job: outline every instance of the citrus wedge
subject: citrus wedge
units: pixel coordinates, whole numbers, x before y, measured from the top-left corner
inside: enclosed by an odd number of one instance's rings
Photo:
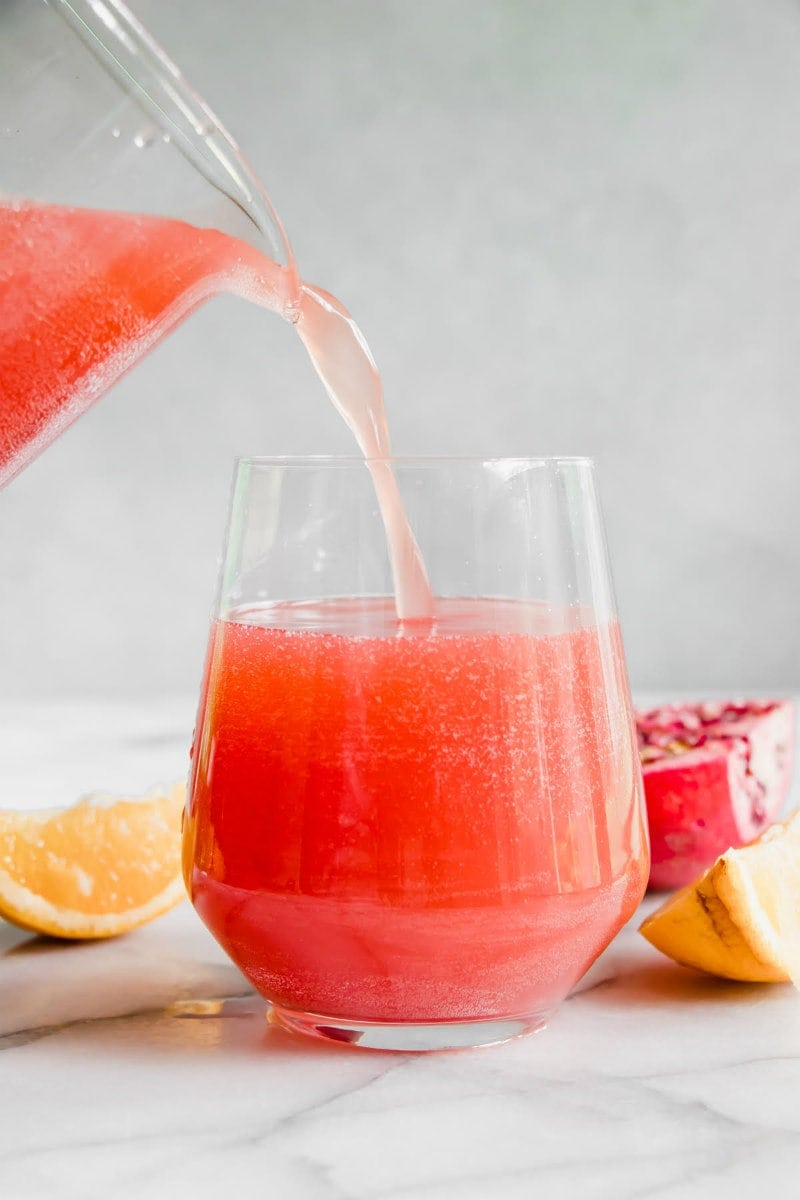
[[[758,982],[791,981],[800,988],[800,809],[787,820],[770,826],[758,839],[743,848],[727,850],[701,878],[677,892],[641,924],[640,933],[658,949],[681,964],[729,979]]]
[[[103,938],[126,932],[167,911],[186,896],[180,869],[181,814],[185,795],[185,783],[176,784],[171,790],[154,789],[139,798],[118,797],[105,793],[89,794],[67,809],[25,812],[0,810],[0,917],[38,933],[65,938]]]

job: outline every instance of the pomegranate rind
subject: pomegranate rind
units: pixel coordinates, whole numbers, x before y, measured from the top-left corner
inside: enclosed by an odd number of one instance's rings
[[[724,978],[746,982],[792,982],[800,988],[800,810],[785,822],[775,824],[749,846],[729,850],[699,879],[675,893],[642,923],[639,931],[657,949],[680,964]]]
[[[787,700],[752,700],[667,707],[636,714],[651,843],[650,889],[669,890],[688,885],[729,848],[747,844],[780,815],[790,787],[794,731],[794,705]]]

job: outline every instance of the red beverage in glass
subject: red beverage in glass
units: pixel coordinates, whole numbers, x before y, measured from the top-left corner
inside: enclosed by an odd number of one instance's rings
[[[400,630],[389,599],[247,608],[215,623],[200,710],[185,841],[185,874],[194,904],[217,939],[257,988],[282,1011],[364,1022],[456,1022],[545,1015],[556,1006],[633,911],[644,889],[648,866],[638,767],[617,627],[579,623],[577,615],[522,602],[473,599],[437,602],[434,625]]]

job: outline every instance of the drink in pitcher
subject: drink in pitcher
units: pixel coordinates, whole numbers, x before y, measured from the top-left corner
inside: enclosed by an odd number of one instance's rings
[[[399,613],[407,618],[427,616],[431,602],[425,570],[402,507],[388,458],[391,452],[380,377],[365,340],[346,308],[331,294],[297,279],[295,268],[283,267],[252,245],[213,229],[201,229],[183,222],[140,215],[0,200],[0,394],[4,398],[0,431],[0,485],[9,480],[199,304],[225,292],[246,298],[294,323],[332,402],[347,422],[369,462],[385,526]]]

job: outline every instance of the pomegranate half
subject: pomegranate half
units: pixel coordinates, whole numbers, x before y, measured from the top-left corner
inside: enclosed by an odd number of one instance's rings
[[[644,778],[652,857],[649,887],[661,890],[679,888],[693,881],[730,847],[738,847],[757,837],[764,828],[778,817],[790,787],[794,732],[794,707],[789,700],[739,700],[733,701],[665,706],[636,714],[639,749]]]

